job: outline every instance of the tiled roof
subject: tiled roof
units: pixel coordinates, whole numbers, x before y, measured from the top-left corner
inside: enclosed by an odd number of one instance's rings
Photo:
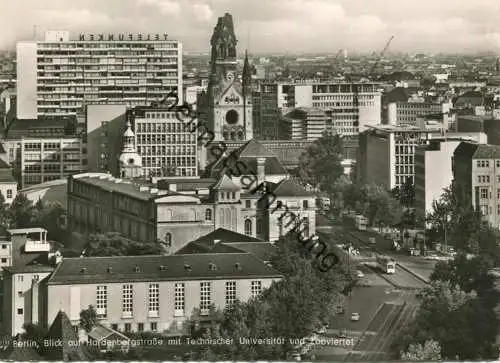
[[[263,240],[229,230],[223,228],[219,228],[214,231],[200,237],[192,242],[201,243],[212,245],[215,240],[219,240],[223,243],[230,242],[230,243],[235,242],[264,242]]]
[[[280,273],[267,266],[255,256],[247,253],[195,254],[160,256],[134,256],[100,257],[70,258],[63,259],[50,278],[47,284],[77,284],[152,281],[170,281],[232,278],[232,279],[253,277],[264,278],[280,277]]]
[[[285,179],[280,182],[276,184],[274,183],[269,183],[273,194],[278,197],[287,197],[291,196],[302,197],[311,197],[315,196],[315,194],[306,190],[301,186],[294,181],[290,179]]]
[[[496,145],[491,145],[479,144],[473,156],[473,159],[500,159],[500,146]]]
[[[237,152],[238,157],[276,157],[276,155],[267,149],[255,139],[250,140],[238,149]]]
[[[277,157],[270,157],[265,159],[265,175],[284,175],[288,173],[284,167],[282,166]],[[238,160],[245,164],[247,170],[257,175],[257,158],[244,157],[240,157]]]
[[[213,187],[214,190],[235,191],[239,191],[241,188],[234,183],[227,175],[223,175],[220,179]]]
[[[237,249],[243,251],[250,253],[256,256],[263,261],[270,261],[273,256],[278,252],[278,249],[272,244],[268,242],[263,243],[261,242],[239,242],[235,243],[227,243],[226,245]]]
[[[82,181],[91,185],[93,185],[108,191],[128,195],[138,199],[145,200],[150,200],[162,197],[174,195],[184,195],[177,192],[169,191],[162,189],[160,190],[161,194],[159,193],[152,193],[148,190],[149,191],[141,191],[140,186],[154,187],[153,184],[148,183],[144,182],[136,183],[139,185],[134,185],[132,181],[123,180],[120,182],[116,182],[116,179],[102,179],[98,177],[81,177],[74,180]]]
[[[78,336],[65,312],[59,311],[50,328],[45,339],[52,339],[54,342],[58,340],[63,342],[63,346],[57,346],[45,347],[45,357],[50,360],[73,361],[83,361],[91,359],[92,357],[83,345],[73,343],[79,341]]]

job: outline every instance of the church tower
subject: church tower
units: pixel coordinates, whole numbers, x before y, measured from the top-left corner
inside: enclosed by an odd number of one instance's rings
[[[209,129],[213,131],[217,141],[226,140],[249,140],[253,138],[252,112],[251,83],[251,72],[247,54],[244,67],[240,80],[237,71],[238,63],[236,49],[237,40],[235,35],[232,16],[227,12],[223,17],[219,18],[211,40],[211,63],[209,83],[206,95],[207,99],[206,105],[207,109],[206,117]]]
[[[130,121],[128,121],[126,130],[123,135],[123,148],[119,158],[119,178],[134,178],[141,177],[143,173],[142,166],[142,160],[136,149],[135,144],[135,135],[132,130]]]

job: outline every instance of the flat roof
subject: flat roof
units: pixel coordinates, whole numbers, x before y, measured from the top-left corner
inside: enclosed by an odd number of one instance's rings
[[[7,231],[11,234],[25,234],[34,233],[47,232],[47,230],[43,228],[39,227],[35,227],[31,228],[26,228],[14,229],[10,229]]]

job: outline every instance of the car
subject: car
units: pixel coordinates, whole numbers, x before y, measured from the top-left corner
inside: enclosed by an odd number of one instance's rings
[[[368,239],[368,243],[371,244],[376,244],[376,240],[375,237],[371,237]]]
[[[356,272],[356,277],[358,278],[362,278],[364,277],[364,273],[362,271],[358,270]]]
[[[326,326],[323,326],[319,327],[316,331],[317,334],[326,334],[327,330],[327,327]]]
[[[290,360],[297,361],[301,361],[301,354],[297,351],[295,351],[290,353]]]
[[[351,319],[349,320],[354,321],[359,321],[360,319],[360,314],[358,313],[352,313],[351,315]]]

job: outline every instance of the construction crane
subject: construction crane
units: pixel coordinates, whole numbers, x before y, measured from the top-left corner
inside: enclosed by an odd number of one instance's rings
[[[385,46],[379,55],[372,67],[369,73],[369,75],[372,75],[374,71],[383,57],[385,53],[389,47],[392,41],[395,37],[396,36],[391,36],[389,40],[387,42]]]

